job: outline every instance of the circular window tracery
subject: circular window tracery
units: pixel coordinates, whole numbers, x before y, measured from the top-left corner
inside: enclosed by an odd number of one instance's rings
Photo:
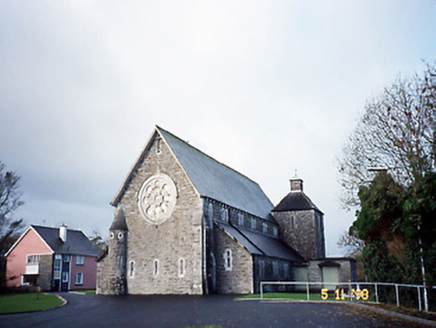
[[[160,224],[167,220],[171,215],[176,204],[177,190],[173,180],[168,175],[162,174],[156,174],[147,179],[142,186],[139,193],[138,205],[141,212],[147,222],[153,224]]]

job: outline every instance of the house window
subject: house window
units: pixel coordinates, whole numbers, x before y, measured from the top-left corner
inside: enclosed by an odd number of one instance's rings
[[[225,271],[232,271],[232,253],[231,249],[226,248],[224,254],[223,253],[224,261]]]
[[[135,260],[134,262],[133,260],[129,262],[129,276],[130,278],[134,278],[135,272]]]
[[[77,272],[75,276],[75,285],[82,285],[83,283],[83,273],[81,272]]]
[[[68,282],[69,278],[69,273],[67,271],[63,271],[62,274],[62,282]]]
[[[61,266],[62,262],[61,255],[55,255],[54,264],[53,269],[54,267],[53,278],[53,279],[58,280],[61,278]]]
[[[78,255],[76,257],[76,265],[83,265],[84,263],[84,256]]]
[[[180,277],[184,277],[185,273],[185,260],[184,258],[180,258],[179,260],[178,267],[179,271],[178,269],[178,276]]]
[[[283,269],[285,278],[288,279],[290,275],[289,272],[290,274],[290,270],[289,270],[290,268],[289,263],[285,262],[283,264]]]
[[[34,264],[38,264],[40,260],[40,255],[28,255],[27,258],[27,264],[30,265]]]
[[[153,277],[157,277],[159,273],[159,260],[157,259],[155,259],[153,265]]]

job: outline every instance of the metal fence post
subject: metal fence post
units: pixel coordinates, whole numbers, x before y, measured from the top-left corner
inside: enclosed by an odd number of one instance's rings
[[[310,300],[309,291],[309,285],[310,284],[306,283],[307,295],[307,300],[309,301]]]
[[[375,283],[375,291],[376,303],[379,303],[378,292],[377,283]]]
[[[396,296],[396,302],[398,308],[400,306],[399,297],[398,286],[399,285],[395,284]]]
[[[421,298],[420,287],[417,287],[418,293],[418,301],[419,311],[423,311],[422,310]]]

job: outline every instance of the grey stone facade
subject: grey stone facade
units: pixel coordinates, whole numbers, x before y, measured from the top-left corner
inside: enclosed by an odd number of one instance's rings
[[[40,257],[39,264],[39,268],[38,285],[40,286],[42,290],[47,291],[51,289],[52,274],[53,256],[54,255],[41,255]]]
[[[108,249],[98,260],[97,279],[97,294],[201,294],[224,293],[249,293],[258,292],[260,282],[265,280],[290,281],[294,279],[293,267],[297,264],[301,266],[309,266],[307,260],[325,256],[322,212],[316,209],[295,213],[299,232],[288,227],[289,213],[281,212],[270,214],[273,206],[257,184],[233,170],[218,162],[162,129],[156,129],[112,203],[116,208],[116,215],[110,230],[111,236]],[[122,212],[125,228],[120,230],[120,212]],[[125,234],[121,240],[117,238],[119,232]]]

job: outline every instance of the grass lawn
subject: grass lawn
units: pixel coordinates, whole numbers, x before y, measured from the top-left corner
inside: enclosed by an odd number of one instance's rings
[[[74,290],[74,292],[89,294],[96,294],[96,290]]]
[[[63,301],[53,294],[48,294],[40,293],[38,298],[38,293],[24,293],[22,294],[18,294],[0,295],[0,314],[24,312],[42,310],[54,308],[61,306],[63,303]]]

